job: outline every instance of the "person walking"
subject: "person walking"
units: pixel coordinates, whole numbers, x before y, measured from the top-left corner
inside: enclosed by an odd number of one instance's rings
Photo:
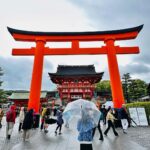
[[[50,109],[51,108],[47,108],[45,113],[44,116],[44,133],[48,133],[48,125],[49,127],[48,121],[50,117],[51,112]]]
[[[40,128],[42,131],[44,127],[45,115],[47,108],[43,108],[41,116],[41,124]]]
[[[24,140],[29,139],[30,135],[30,130],[32,129],[33,125],[33,111],[34,113],[33,109],[30,109],[26,114],[24,119],[22,127],[23,131],[23,141],[26,141]]]
[[[99,140],[103,141],[104,140],[103,135],[101,128],[100,122],[101,118],[100,117],[98,124],[94,129],[93,127],[93,134],[92,132],[93,139],[95,134],[96,129],[97,127],[100,135],[100,136]]]
[[[57,126],[55,131],[55,135],[57,135],[57,131],[59,128],[59,135],[63,133],[61,133],[62,125],[64,122],[62,116],[62,111],[60,107],[57,111],[56,116],[57,114]]]
[[[6,137],[8,140],[12,137],[11,136],[15,122],[16,116],[15,106],[13,105],[12,104],[9,108],[9,109],[6,113]]]
[[[128,112],[127,112],[125,104],[124,105],[123,103],[122,108],[119,109],[119,111],[118,116],[121,121],[121,123],[124,135],[125,134],[127,134],[127,131],[129,123],[128,124],[129,117]]]
[[[0,110],[0,128],[2,128],[2,122],[1,124],[2,120],[3,116],[4,116],[4,113],[1,107]]]
[[[24,119],[25,116],[24,107],[21,107],[19,115],[19,126],[18,131],[20,132],[21,131]]]
[[[102,114],[103,124],[106,125],[106,121],[107,109],[106,110],[105,105],[102,105],[102,108],[100,110]]]
[[[107,137],[107,133],[109,132],[110,128],[112,128],[115,136],[118,136],[118,134],[116,130],[115,131],[114,120],[115,120],[117,119],[113,116],[112,111],[111,107],[108,111],[106,118],[107,120],[108,126],[104,133]]]

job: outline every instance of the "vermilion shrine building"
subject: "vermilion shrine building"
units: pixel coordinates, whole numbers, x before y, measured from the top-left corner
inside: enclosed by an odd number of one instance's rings
[[[56,73],[49,73],[50,79],[51,77],[52,82],[57,84],[57,88],[59,92],[59,97],[60,95],[61,100],[65,100],[65,102],[70,101],[81,98],[86,99],[92,99],[93,95],[94,97],[95,83],[97,83],[102,79],[103,73],[104,72],[98,73],[96,73],[94,65],[80,66],[67,66],[59,65]]]
[[[8,100],[12,102],[18,107],[23,107],[21,106],[26,107],[27,107],[29,99],[29,93],[30,95],[29,91],[16,91],[12,93],[8,98]],[[41,92],[40,97],[40,105],[44,104],[45,102],[45,104],[48,103],[48,99],[47,92]]]

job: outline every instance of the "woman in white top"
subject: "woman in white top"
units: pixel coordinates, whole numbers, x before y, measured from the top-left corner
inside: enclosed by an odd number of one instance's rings
[[[18,131],[20,132],[22,128],[22,126],[24,119],[25,116],[24,107],[21,107],[19,115],[19,127]]]

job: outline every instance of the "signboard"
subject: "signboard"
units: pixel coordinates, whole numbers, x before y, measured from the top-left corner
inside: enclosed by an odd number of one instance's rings
[[[137,111],[139,120],[140,126],[148,126],[148,123],[146,115],[145,110],[144,108],[137,108]]]
[[[136,124],[139,125],[140,125],[138,116],[137,109],[136,108],[129,108],[130,117],[134,120],[131,122],[132,126],[136,126]],[[134,122],[136,122],[134,123]],[[135,124],[135,123],[137,123]],[[134,122],[133,121],[134,121]]]

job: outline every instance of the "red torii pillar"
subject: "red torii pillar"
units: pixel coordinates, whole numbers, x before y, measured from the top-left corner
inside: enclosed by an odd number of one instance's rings
[[[108,64],[110,76],[112,95],[115,109],[116,108],[120,108],[124,102],[124,98],[122,90],[122,86],[120,76],[117,59],[116,54],[130,54],[139,53],[139,48],[137,47],[123,47],[115,46],[114,42],[118,40],[127,40],[136,38],[141,29],[142,29],[143,25],[137,27],[119,30],[107,31],[84,32],[36,32],[19,30],[13,29],[8,27],[8,30],[14,38],[15,40],[19,41],[36,42],[36,46],[35,48],[25,49],[13,49],[12,54],[15,55],[34,55],[34,61],[32,78],[31,83],[30,94],[28,106],[28,109],[32,108],[37,112],[39,112],[40,98],[41,87],[42,77],[43,63],[44,59],[44,55],[87,55],[106,54],[108,58]],[[80,48],[79,46],[79,42],[81,41],[103,41],[106,45],[101,47],[95,48]],[[68,41],[72,42],[72,47],[70,48],[51,48],[45,47],[46,42],[63,42],[65,41],[69,42]]]

